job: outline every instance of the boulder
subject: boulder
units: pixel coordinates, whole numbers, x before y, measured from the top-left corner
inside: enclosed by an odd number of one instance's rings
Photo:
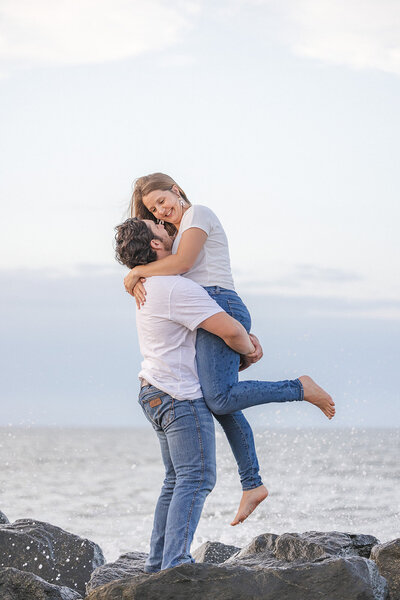
[[[81,595],[77,592],[65,586],[57,586],[49,583],[36,575],[10,567],[0,568],[0,598],[7,600],[77,600],[81,599]]]
[[[131,552],[121,555],[114,563],[108,563],[96,568],[91,575],[90,579],[86,587],[86,592],[89,593],[94,589],[107,583],[129,576],[139,575],[144,573],[144,566],[147,554],[139,552]]]
[[[240,548],[230,545],[226,545],[220,542],[213,542],[207,541],[194,551],[192,555],[196,563],[206,563],[219,564],[224,562],[233,555],[240,551]]]
[[[371,559],[376,562],[379,572],[387,580],[389,588],[391,600],[400,600],[400,537],[392,541],[374,546],[371,553]]]
[[[238,553],[237,557],[243,557],[259,553],[269,552],[273,552],[275,548],[276,541],[279,536],[275,534],[268,533],[262,534],[253,539],[249,544]]]
[[[85,594],[85,584],[89,581],[91,573],[94,569],[104,563],[103,553],[98,545],[86,539],[81,538],[60,528],[44,522],[24,519],[10,524],[0,525],[0,567],[13,567],[22,571],[27,571],[35,574],[52,584],[65,586],[79,592],[81,596]]]
[[[0,512],[0,524],[8,524],[9,522],[9,521],[6,515],[1,511]]]
[[[119,580],[95,589],[89,595],[86,600],[188,600],[203,600],[207,598],[222,600],[246,600],[258,598],[265,600],[275,600],[280,597],[289,600],[320,600],[324,598],[331,600],[388,600],[387,582],[379,574],[376,566],[373,562],[361,557],[333,557],[320,562],[261,569],[252,569],[237,565],[185,564],[150,575],[140,575]]]
[[[375,537],[364,535],[356,535],[334,531],[330,532],[318,532],[312,531],[301,534],[285,534],[279,537],[276,542],[275,551],[276,558],[292,562],[295,561],[309,561],[322,560],[329,556],[361,556],[368,558],[372,548],[378,541]]]
[[[364,534],[347,534],[351,538],[354,551],[360,556],[367,558],[371,558],[370,557],[371,552],[374,545],[379,544],[379,540],[373,536]]]
[[[231,557],[228,562],[254,567],[283,566],[288,563],[301,563],[322,561],[333,556],[349,557],[354,556],[369,557],[371,548],[378,540],[372,536],[347,534],[339,532],[318,532],[312,531],[301,534],[295,533],[286,533],[279,536],[267,533],[259,536],[237,554]]]

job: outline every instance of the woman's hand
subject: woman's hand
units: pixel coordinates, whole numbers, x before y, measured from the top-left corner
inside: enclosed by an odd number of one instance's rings
[[[263,355],[263,351],[260,343],[258,339],[254,334],[250,333],[249,336],[252,342],[255,349],[254,352],[250,353],[246,355],[241,355],[240,359],[239,372],[246,369],[253,364],[257,362],[261,359]]]
[[[247,355],[247,357],[251,362],[253,364],[259,361],[263,356],[263,350],[261,345],[258,339],[254,334],[250,333],[249,336],[256,350],[252,353]]]
[[[239,372],[240,372],[246,369],[251,366],[252,362],[248,359],[247,355],[240,355],[240,357]]]
[[[133,268],[135,269],[131,269],[127,276],[124,279],[125,290],[133,296],[134,296],[134,291],[133,293],[134,288],[139,280],[140,276],[138,272],[137,267]]]
[[[139,309],[140,311],[141,306],[143,306],[146,300],[146,295],[147,293],[143,284],[146,280],[146,278],[140,278],[138,282],[136,284],[133,290],[133,294],[135,298],[138,310]]]

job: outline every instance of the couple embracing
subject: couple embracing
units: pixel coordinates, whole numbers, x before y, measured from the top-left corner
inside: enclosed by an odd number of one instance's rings
[[[262,357],[262,348],[256,336],[250,332],[251,322],[248,310],[234,289],[226,235],[218,218],[207,206],[192,205],[180,186],[169,176],[160,172],[136,179],[130,208],[132,217],[116,227],[116,259],[131,269],[125,279],[125,288],[135,297],[137,305],[137,325],[140,349],[144,360],[139,374],[140,384],[139,402],[158,437],[165,469],[165,478],[156,507],[148,557],[145,570],[150,573],[192,561],[190,548],[206,497],[214,487],[216,478],[214,417],[222,426],[236,461],[243,492],[238,511],[231,525],[241,523],[269,495],[261,479],[252,429],[242,412],[244,408],[274,402],[307,401],[317,406],[330,420],[335,414],[334,403],[329,395],[308,376],[277,382],[238,380],[238,372],[245,369]]]

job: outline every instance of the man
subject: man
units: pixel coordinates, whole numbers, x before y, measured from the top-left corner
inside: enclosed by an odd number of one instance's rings
[[[251,339],[242,325],[223,311],[202,287],[189,279],[178,276],[158,276],[147,279],[147,302],[136,315],[140,349],[144,359],[139,376],[142,382],[139,400],[145,414],[155,430],[159,439],[166,475],[156,507],[150,545],[150,552],[144,569],[148,572],[155,572],[186,562],[193,562],[190,547],[206,497],[214,487],[216,478],[214,422],[202,396],[196,367],[195,354],[196,329],[200,327],[222,338],[226,344],[241,355],[253,354],[255,349]],[[130,268],[165,257],[171,253],[172,241],[163,226],[148,220],[129,219],[116,228],[116,256],[118,261]]]

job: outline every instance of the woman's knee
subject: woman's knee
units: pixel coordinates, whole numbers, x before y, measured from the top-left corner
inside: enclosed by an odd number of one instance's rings
[[[205,397],[205,401],[210,411],[216,415],[223,415],[231,412],[227,410],[228,404],[228,393],[221,393],[219,394],[208,397]]]

